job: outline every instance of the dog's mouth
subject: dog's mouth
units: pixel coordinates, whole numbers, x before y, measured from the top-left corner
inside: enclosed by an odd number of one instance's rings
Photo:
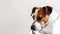
[[[43,25],[40,24],[36,22],[34,23],[36,24],[31,26],[32,32],[32,34],[34,34],[38,33],[42,31],[44,27],[45,27],[47,26],[43,24]]]
[[[45,23],[42,21],[43,23],[41,24],[37,22],[34,22],[31,27],[32,30],[34,31],[38,31],[47,26],[47,24],[43,24]]]

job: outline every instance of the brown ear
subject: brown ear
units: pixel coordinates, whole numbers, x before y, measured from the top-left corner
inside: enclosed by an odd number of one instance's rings
[[[46,6],[46,12],[49,16],[52,12],[52,7],[48,6]]]
[[[33,14],[33,17],[32,14],[36,12],[34,11],[39,8],[35,7],[32,9],[32,12],[30,16],[31,16],[32,16],[33,19],[34,20],[35,20],[35,16]]]
[[[32,9],[32,12],[30,16],[33,16],[31,15],[36,12],[34,11],[39,8],[35,7]]]

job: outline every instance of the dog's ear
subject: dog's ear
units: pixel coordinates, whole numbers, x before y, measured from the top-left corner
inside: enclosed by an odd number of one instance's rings
[[[32,15],[32,14],[36,12],[34,11],[38,9],[39,8],[35,7],[32,9],[32,11],[31,15],[29,16],[33,16],[32,17],[34,21],[35,17],[36,16]]]
[[[47,15],[50,15],[52,12],[52,7],[48,6],[46,6],[46,11]]]
[[[31,15],[36,12],[34,11],[39,8],[35,7],[32,9],[32,12],[30,16],[33,16]]]

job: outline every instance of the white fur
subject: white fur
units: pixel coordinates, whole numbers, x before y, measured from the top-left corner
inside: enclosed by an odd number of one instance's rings
[[[40,30],[41,28],[41,27],[40,23],[36,22],[35,23],[36,30]]]

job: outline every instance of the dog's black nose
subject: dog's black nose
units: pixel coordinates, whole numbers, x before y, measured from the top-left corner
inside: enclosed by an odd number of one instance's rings
[[[36,30],[36,29],[35,25],[32,25],[31,28],[32,30]]]

